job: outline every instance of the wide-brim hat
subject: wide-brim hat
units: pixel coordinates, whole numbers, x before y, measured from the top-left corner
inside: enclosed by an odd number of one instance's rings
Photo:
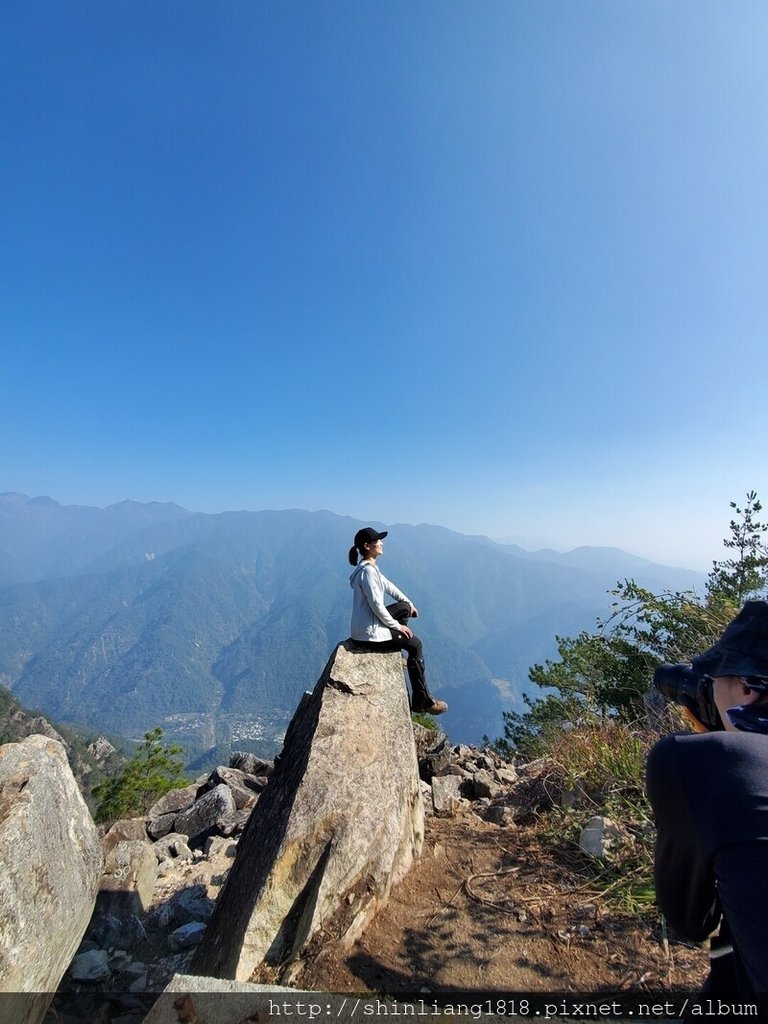
[[[699,672],[713,677],[726,676],[754,676],[768,678],[768,602],[761,600],[748,601],[737,616],[726,628],[719,640],[708,650],[692,660],[693,667]]]
[[[373,543],[388,536],[388,531],[380,532],[371,527],[361,528],[355,535],[354,542],[355,547],[361,548],[366,543]]]

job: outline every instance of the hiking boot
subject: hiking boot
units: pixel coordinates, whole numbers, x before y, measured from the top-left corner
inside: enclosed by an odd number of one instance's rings
[[[448,710],[448,706],[446,702],[441,700],[434,700],[431,704],[419,710],[423,713],[434,715],[442,714]]]

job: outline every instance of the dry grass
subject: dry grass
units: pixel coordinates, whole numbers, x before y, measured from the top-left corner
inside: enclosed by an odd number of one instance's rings
[[[644,786],[645,763],[649,749],[658,738],[658,734],[607,721],[599,725],[575,729],[562,733],[547,751],[562,786],[560,802],[540,817],[539,826],[542,843],[570,844],[585,876],[585,887],[617,910],[632,914],[648,915],[655,921],[653,873],[653,848],[655,836],[651,813]],[[619,828],[620,834],[614,841],[603,862],[599,865],[578,849],[579,836],[588,815],[608,816]]]

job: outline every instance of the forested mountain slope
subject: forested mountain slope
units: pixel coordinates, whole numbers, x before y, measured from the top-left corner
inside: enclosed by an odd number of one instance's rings
[[[359,521],[327,512],[277,511],[194,514],[174,505],[125,503],[106,509],[82,508],[14,495],[0,495],[0,680],[28,705],[39,707],[54,719],[134,737],[159,724],[195,754],[220,742],[273,750],[301,693],[313,686],[335,644],[348,635],[350,599],[346,554]],[[432,526],[392,525],[380,566],[418,605],[432,688],[452,704],[444,725],[452,739],[471,741],[501,732],[501,710],[519,705],[530,664],[554,653],[554,637],[594,625],[595,616],[608,611],[607,589],[626,574],[655,589],[699,585],[699,575],[656,565],[612,549],[580,549],[563,556],[553,552],[532,553]]]

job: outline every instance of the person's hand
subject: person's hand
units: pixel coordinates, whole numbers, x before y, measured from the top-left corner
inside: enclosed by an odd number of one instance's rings
[[[410,617],[416,618],[419,614],[418,610],[415,606],[411,605],[410,608],[411,608],[410,613]]]
[[[410,639],[413,635],[412,630],[408,626],[402,625],[398,625],[398,632],[404,635]]]

